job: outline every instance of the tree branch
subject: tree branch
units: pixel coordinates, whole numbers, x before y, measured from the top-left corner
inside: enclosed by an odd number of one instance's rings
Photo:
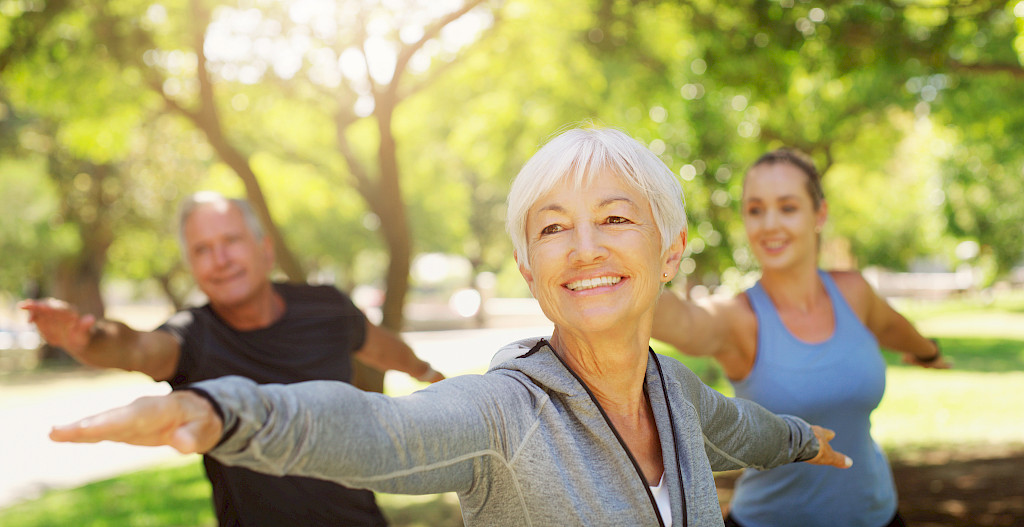
[[[448,70],[456,64],[469,53],[464,47],[455,58],[431,69],[427,76],[411,87],[400,90],[397,96],[399,101],[403,100],[408,97],[425,89],[436,81],[444,72]],[[500,11],[495,11],[494,23],[482,38],[476,41],[472,46],[477,46],[489,38],[493,38],[496,33],[494,29],[505,19],[500,16]]]
[[[1009,64],[985,63],[966,64],[952,59],[948,62],[952,70],[975,74],[982,74],[1005,73],[1017,78],[1024,78],[1024,67],[1020,64]]]
[[[399,100],[397,91],[400,79],[405,72],[409,62],[415,53],[419,50],[429,41],[437,37],[443,28],[461,17],[485,1],[486,0],[469,0],[460,9],[448,14],[426,29],[419,40],[404,47],[398,53],[392,79],[388,87],[388,95],[395,98],[395,103]]]
[[[377,186],[370,178],[368,169],[358,158],[345,137],[345,131],[350,123],[349,118],[350,112],[344,112],[340,107],[335,119],[336,131],[336,148],[342,155],[351,175],[355,181],[355,188],[366,201],[370,209],[375,211],[379,210],[380,201],[379,190]]]

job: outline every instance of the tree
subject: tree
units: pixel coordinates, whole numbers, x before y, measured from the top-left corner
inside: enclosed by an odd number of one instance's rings
[[[1017,126],[1019,91],[994,76],[1018,74],[1020,60],[1012,45],[1019,31],[1008,12],[1016,7],[997,2],[942,2],[925,5],[850,1],[820,5],[791,1],[721,4],[697,1],[630,2],[601,0],[594,3],[599,25],[591,31],[593,49],[612,76],[624,79],[621,95],[612,95],[625,110],[623,120],[650,132],[637,132],[657,146],[670,166],[681,166],[682,178],[701,181],[701,185],[688,185],[693,242],[721,243],[714,259],[698,258],[697,268],[721,272],[733,265],[749,270],[753,264],[742,247],[742,233],[734,207],[741,192],[739,175],[760,152],[781,145],[795,146],[811,153],[826,176],[834,216],[858,210],[858,221],[836,222],[829,236],[846,239],[859,259],[901,267],[920,254],[944,255],[949,237],[979,237],[982,230],[1006,233],[988,247],[1003,254],[1003,263],[1018,260],[1022,250],[1014,235],[1018,209],[1012,205],[999,208],[1000,227],[981,219],[994,208],[992,199],[973,205],[948,205],[970,229],[945,229],[938,220],[935,193],[945,189],[932,175],[950,156],[945,152],[917,147],[917,138],[931,130],[976,130],[994,106],[1002,109],[994,126],[1000,139]],[[966,75],[980,75],[1008,89],[988,92],[984,102],[974,97],[973,88],[955,96],[968,82]],[[987,177],[979,173],[962,178],[977,187],[1008,192],[1019,178]],[[964,156],[1008,167],[994,172],[1014,175],[1021,161],[1005,150],[998,156]],[[889,193],[868,195],[856,191],[863,184]],[[977,110],[946,109],[956,99]],[[949,140],[949,131],[934,136],[938,142]],[[927,199],[910,199],[904,190]],[[895,207],[901,214],[880,214]],[[895,216],[899,221],[875,220]],[[843,179],[856,187],[839,185]]]

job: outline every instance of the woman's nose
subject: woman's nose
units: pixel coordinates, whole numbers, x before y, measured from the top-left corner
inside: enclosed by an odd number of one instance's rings
[[[606,257],[608,252],[605,242],[599,230],[595,226],[589,225],[583,225],[573,229],[573,245],[571,257],[574,262],[587,263],[600,260]]]

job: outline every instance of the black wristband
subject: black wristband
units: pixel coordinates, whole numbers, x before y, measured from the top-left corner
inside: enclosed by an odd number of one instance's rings
[[[936,350],[934,355],[928,358],[924,358],[916,357],[916,360],[920,363],[925,364],[929,364],[933,363],[938,360],[941,356],[941,348],[939,344],[937,339],[932,338],[928,339],[935,345]]]

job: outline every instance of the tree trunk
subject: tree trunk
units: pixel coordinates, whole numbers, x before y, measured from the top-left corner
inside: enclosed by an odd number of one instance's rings
[[[105,304],[102,297],[100,285],[107,259],[108,250],[113,241],[113,233],[106,214],[109,209],[108,196],[104,196],[103,181],[114,174],[110,165],[93,166],[55,157],[50,160],[56,177],[69,174],[88,174],[88,185],[82,189],[77,189],[59,180],[58,185],[64,191],[63,200],[66,208],[64,212],[65,221],[73,222],[77,227],[81,243],[80,253],[58,263],[53,281],[51,295],[64,300],[75,306],[80,313],[102,317],[105,312]],[[44,345],[40,350],[40,362],[69,362],[73,360],[62,350]]]
[[[379,160],[380,174],[378,199],[370,201],[381,222],[381,228],[390,256],[385,282],[386,292],[382,310],[382,326],[396,333],[401,331],[403,324],[403,308],[407,292],[411,258],[411,241],[404,202],[401,195],[396,147],[391,128],[394,100],[381,97],[377,101],[376,115],[380,132]],[[384,373],[354,361],[353,366],[354,375],[352,384],[366,391],[383,392]]]
[[[379,161],[380,165],[379,204],[380,210],[375,211],[381,221],[381,226],[390,255],[389,265],[386,276],[386,295],[382,310],[383,318],[382,325],[393,331],[401,331],[403,324],[403,307],[408,288],[409,275],[411,264],[411,242],[406,210],[401,192],[395,140],[392,133],[391,124],[392,113],[394,109],[392,100],[381,97],[378,101],[377,119],[380,131]]]
[[[57,267],[52,286],[52,296],[65,300],[76,307],[80,313],[102,317],[105,312],[105,305],[100,288],[103,271],[107,260],[107,251],[111,241],[109,236],[88,236],[83,233],[87,231],[97,232],[102,229],[95,229],[90,225],[79,225],[83,235],[83,247],[81,253],[60,263]],[[40,362],[57,363],[69,363],[74,361],[62,349],[44,345],[40,350]]]

